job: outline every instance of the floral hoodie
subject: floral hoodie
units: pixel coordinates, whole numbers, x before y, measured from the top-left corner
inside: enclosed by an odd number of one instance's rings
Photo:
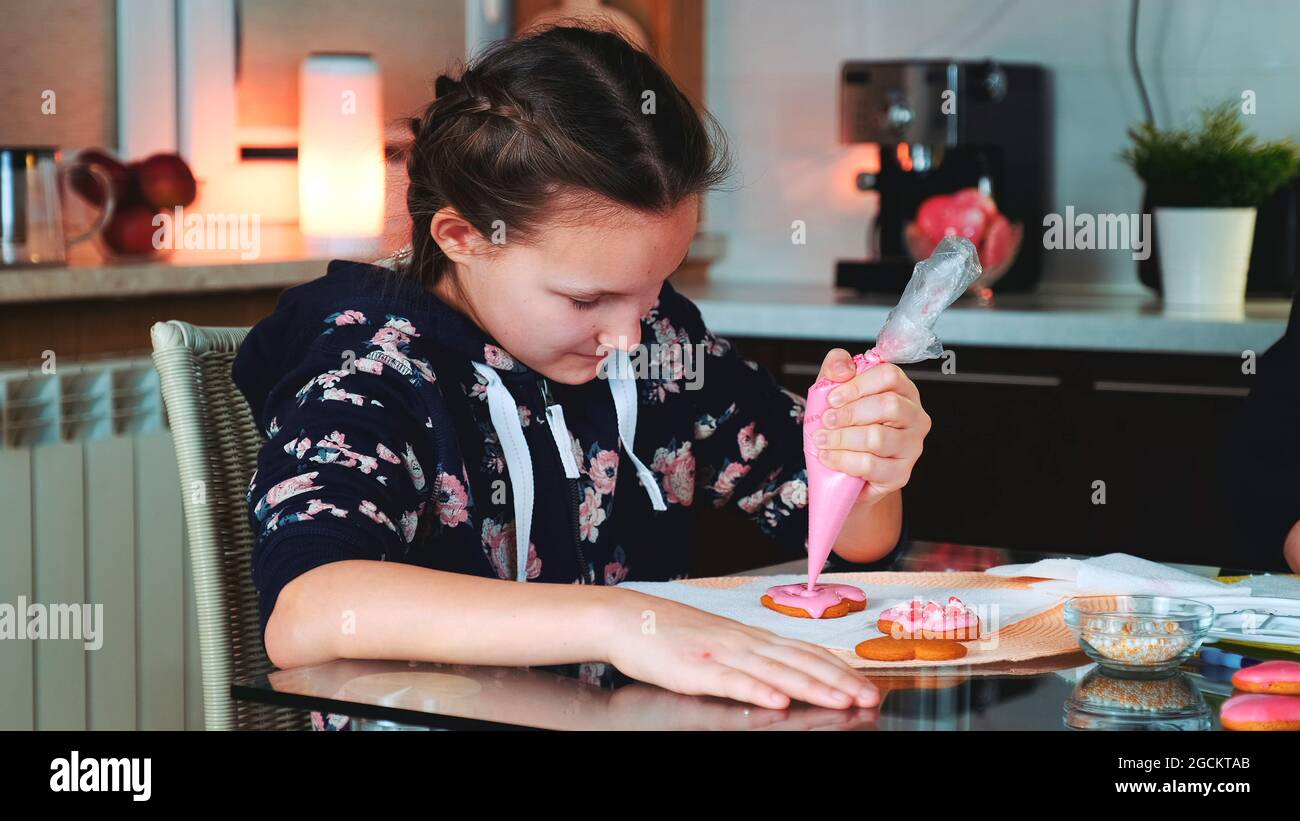
[[[694,552],[694,504],[733,508],[753,520],[793,558],[807,551],[807,484],[801,437],[803,399],[779,386],[770,374],[706,328],[696,306],[665,282],[655,306],[642,318],[642,339],[623,381],[600,378],[576,387],[550,381],[519,362],[467,318],[411,281],[377,265],[335,260],[324,277],[285,291],[274,313],[256,325],[239,351],[232,373],[266,438],[246,499],[255,540],[252,564],[263,632],[281,587],[315,566],[346,559],[398,561],[449,571],[520,581],[601,584],[687,577]],[[515,543],[521,515],[529,534],[526,552]]]

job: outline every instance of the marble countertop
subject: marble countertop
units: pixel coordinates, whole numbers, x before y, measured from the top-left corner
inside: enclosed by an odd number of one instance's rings
[[[1289,299],[1251,299],[1239,316],[1166,311],[1156,296],[1140,294],[1115,295],[1054,293],[1045,288],[1035,293],[996,296],[992,306],[985,307],[960,299],[939,320],[935,332],[947,346],[966,345],[1141,352],[1158,352],[1238,356],[1249,349],[1261,353],[1283,335],[1290,309]],[[704,283],[679,286],[679,290],[697,304],[707,325],[718,335],[869,342],[875,337],[895,299],[862,296],[848,290],[822,286]]]

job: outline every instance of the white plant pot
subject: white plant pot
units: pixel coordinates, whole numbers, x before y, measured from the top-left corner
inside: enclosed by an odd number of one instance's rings
[[[1157,207],[1155,217],[1164,303],[1174,309],[1238,311],[1244,307],[1245,288],[1257,212],[1255,208],[1209,208]]]

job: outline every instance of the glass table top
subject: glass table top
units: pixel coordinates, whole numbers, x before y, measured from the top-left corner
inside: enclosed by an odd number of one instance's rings
[[[883,698],[877,707],[837,710],[796,702],[780,711],[720,698],[682,695],[628,678],[610,665],[599,662],[528,668],[488,667],[417,662],[341,660],[236,680],[231,687],[235,699],[324,714],[323,722],[354,729],[568,729],[572,730],[825,729],[909,730],[1220,729],[1217,710],[1232,692],[1231,669],[1207,664],[1199,655],[1164,678],[1123,680],[1103,673],[1080,650],[1056,656],[1007,664],[962,665],[893,671],[862,671],[879,689]],[[981,571],[989,567],[1061,556],[964,545],[915,542],[900,554],[893,571]],[[1218,642],[1215,649],[1254,658],[1288,657],[1275,651]],[[804,560],[747,571],[738,575],[769,575],[803,572]],[[1244,570],[1181,565],[1183,569],[1211,577],[1244,574]]]

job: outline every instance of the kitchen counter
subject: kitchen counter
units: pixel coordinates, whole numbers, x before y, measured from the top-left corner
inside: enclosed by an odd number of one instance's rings
[[[998,296],[991,308],[960,300],[942,316],[935,332],[946,345],[1175,353],[1239,356],[1245,350],[1264,351],[1283,334],[1291,304],[1285,299],[1250,300],[1241,316],[1165,313],[1158,299],[1148,295],[1087,295],[1055,293],[1044,287],[1037,293]],[[258,262],[242,262],[228,255],[177,252],[169,261],[112,262],[89,260],[62,267],[0,270],[0,305],[9,305],[283,289],[324,274],[328,259],[303,258],[285,247],[281,256],[264,253]],[[718,335],[853,342],[869,342],[878,331],[895,300],[858,295],[849,290],[820,285],[737,284],[688,281],[676,286],[699,306],[707,325]]]
[[[1144,295],[1087,295],[1056,293],[1043,289],[1036,293],[997,296],[993,306],[985,307],[961,299],[941,316],[935,332],[947,347],[959,345],[1239,356],[1247,349],[1261,353],[1284,334],[1291,301],[1283,299],[1249,300],[1241,316],[1219,316],[1203,313],[1166,313],[1157,297]],[[799,340],[806,339],[868,342],[875,337],[896,299],[861,296],[849,290],[823,286],[757,285],[704,283],[683,285],[678,289],[697,304],[708,327],[719,335]]]

